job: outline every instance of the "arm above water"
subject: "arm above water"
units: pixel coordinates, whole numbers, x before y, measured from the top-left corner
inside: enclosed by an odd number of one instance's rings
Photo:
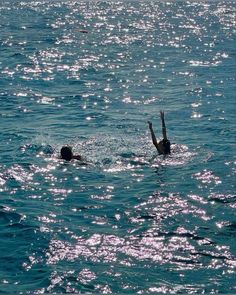
[[[161,120],[162,124],[162,130],[163,138],[164,140],[168,140],[167,137],[166,127],[165,124],[164,111],[160,111]]]
[[[152,141],[154,145],[160,154],[162,153],[162,152],[157,141],[155,134],[152,127],[152,124],[149,120],[148,122],[149,128],[151,133]]]

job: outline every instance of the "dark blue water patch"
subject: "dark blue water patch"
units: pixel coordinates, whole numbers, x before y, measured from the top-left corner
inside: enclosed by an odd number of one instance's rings
[[[131,152],[124,152],[120,154],[121,157],[129,159],[136,156],[135,153]]]
[[[50,145],[46,144],[42,145],[32,144],[26,144],[22,146],[21,145],[20,149],[24,154],[24,156],[30,156],[28,155],[35,156],[41,152],[46,155],[53,155],[54,151],[55,153],[55,148],[54,148]]]
[[[222,195],[224,194],[215,196],[214,195],[209,197],[209,200],[212,201],[216,202],[217,203],[221,203],[225,204],[232,203],[236,203],[236,196],[234,195]]]
[[[4,268],[5,275],[8,272],[8,277],[10,281],[14,278],[12,273],[13,269],[15,274],[21,272],[23,269],[23,265],[28,259],[28,255],[33,246],[33,241],[37,231],[37,227],[31,225],[23,224],[25,222],[19,223],[19,219],[12,220],[12,214],[6,218],[10,220],[10,223],[10,224],[1,224],[1,235],[0,233],[1,242],[0,249],[2,254],[1,257],[0,269],[2,273]],[[1,217],[3,215],[1,211]],[[3,278],[5,278],[4,274]],[[8,249],[8,251],[5,250]]]
[[[86,81],[79,79],[81,80],[75,79],[77,80],[69,79],[69,85],[83,85],[87,82]]]
[[[8,212],[8,208],[4,206],[0,206],[0,213],[1,225],[3,225],[5,227],[6,225],[10,225],[21,222],[22,216],[22,215],[15,212],[9,211]]]
[[[234,220],[230,222],[226,221],[221,222],[219,229],[217,230],[215,234],[220,241],[221,239],[223,243],[224,239],[227,239],[229,244],[231,244],[233,247],[234,242],[234,238],[236,233],[236,229],[235,222]],[[235,252],[232,246],[232,251],[236,254]]]
[[[13,53],[11,57],[15,59],[18,59],[18,57],[21,61],[23,57],[24,59],[25,57],[25,55],[19,52],[15,52],[17,53]],[[32,63],[31,65],[33,65]]]
[[[9,225],[5,224],[5,225],[1,227],[1,237],[2,241],[5,241],[3,243],[7,244],[11,240],[17,239],[19,241],[21,240],[26,242],[26,245],[28,242],[28,246],[30,246],[34,236],[35,236],[38,231],[39,233],[39,228],[36,224],[34,225],[28,225],[27,222],[23,221],[17,222],[15,220],[13,224],[11,219],[11,221]],[[2,247],[6,247],[3,245],[2,243]],[[17,244],[16,247],[18,247]]]
[[[232,259],[232,257],[220,254],[221,253],[216,253],[208,251],[201,251],[199,252],[195,252],[191,254],[194,255],[200,255],[203,260],[208,259],[210,260],[215,259],[224,260],[228,260]],[[205,261],[203,262],[207,264],[207,262]]]
[[[224,228],[224,233],[222,234],[232,236],[232,238],[234,238],[236,231],[236,222],[234,221],[232,222],[231,222],[225,225]],[[234,245],[232,240],[232,246],[234,246],[234,248],[232,249],[236,250],[236,249]]]

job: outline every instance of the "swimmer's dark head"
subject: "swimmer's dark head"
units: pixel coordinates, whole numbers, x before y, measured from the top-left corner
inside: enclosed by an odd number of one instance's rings
[[[61,158],[65,160],[70,161],[73,157],[72,148],[68,146],[63,146],[61,149],[60,154],[61,152]]]
[[[164,154],[170,154],[171,150],[170,149],[170,141],[168,140],[163,140]]]

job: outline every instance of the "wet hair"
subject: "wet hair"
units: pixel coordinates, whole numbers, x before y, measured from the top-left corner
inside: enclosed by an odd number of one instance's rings
[[[170,154],[171,150],[170,152],[170,141],[168,140],[163,140],[164,154]]]
[[[73,157],[72,148],[68,146],[63,146],[61,149],[60,154],[61,152],[61,158],[65,160],[70,161],[72,158]]]

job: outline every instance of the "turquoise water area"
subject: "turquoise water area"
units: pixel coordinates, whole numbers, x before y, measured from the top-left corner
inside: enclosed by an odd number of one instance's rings
[[[145,1],[1,0],[0,5],[0,117],[1,123],[0,144],[0,294],[88,293],[93,294],[153,294],[236,293],[236,217],[235,173],[236,55],[236,1]],[[147,121],[151,120],[157,135],[161,136],[159,111],[165,110],[168,135],[172,144],[172,154],[167,157],[159,156],[151,141]],[[59,158],[60,147],[66,143],[86,159],[87,165],[74,161],[67,163]]]

